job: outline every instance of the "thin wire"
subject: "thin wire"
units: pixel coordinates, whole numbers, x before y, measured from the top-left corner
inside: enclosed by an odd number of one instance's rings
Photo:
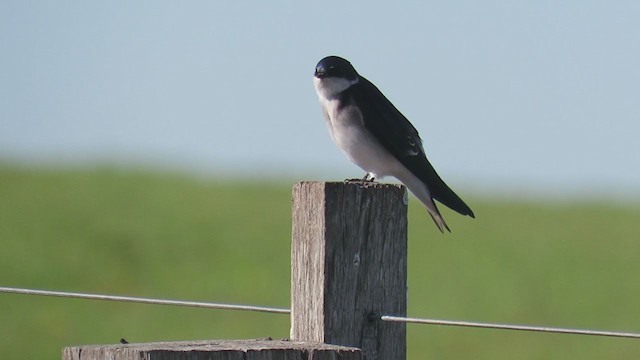
[[[282,314],[290,314],[290,309],[245,305],[216,303],[158,299],[137,297],[120,296],[67,292],[43,290],[28,289],[4,287],[0,287],[0,292],[30,295],[34,295],[58,297],[86,299],[125,302],[140,303],[162,305],[191,307],[215,309],[249,311]]]
[[[607,331],[550,327],[534,326],[516,325],[459,321],[430,319],[414,318],[410,318],[384,315],[379,318],[384,321],[410,323],[439,325],[465,327],[484,328],[526,331],[554,333],[573,334],[615,337],[632,338],[636,338],[640,339],[640,333],[634,333]]]
[[[216,309],[260,312],[282,314],[290,314],[290,309],[245,305],[216,303],[158,299],[137,297],[105,295],[30,289],[4,287],[0,287],[0,293],[9,293],[71,298],[139,303]],[[498,329],[554,333],[558,333],[613,337],[634,338],[640,339],[640,333],[633,333],[579,329],[533,326],[487,323],[431,319],[402,317],[385,315],[378,318],[383,321],[451,326]]]

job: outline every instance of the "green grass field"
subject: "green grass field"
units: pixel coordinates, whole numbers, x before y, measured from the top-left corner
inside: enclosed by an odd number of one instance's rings
[[[289,307],[290,194],[293,182],[226,181],[196,178],[173,174],[111,170],[34,170],[4,165],[0,170],[0,286],[5,286]],[[409,237],[409,316],[586,328],[640,332],[640,206],[580,202],[559,204],[496,201],[465,195],[477,215],[476,221],[447,212],[443,213],[454,233],[441,236],[415,198],[410,202]],[[85,344],[116,343],[123,337],[131,342],[200,339],[287,337],[290,328],[287,315],[279,315],[0,294],[0,357],[4,359],[57,359],[63,346]],[[640,357],[640,340],[515,332],[409,324],[408,329],[408,359],[627,359]]]

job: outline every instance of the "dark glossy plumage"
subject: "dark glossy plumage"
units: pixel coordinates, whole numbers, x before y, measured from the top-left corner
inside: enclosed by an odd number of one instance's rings
[[[360,82],[343,92],[345,96],[351,96],[356,103],[360,105],[360,109],[363,113],[363,117],[366,128],[377,138],[379,142],[405,166],[426,184],[433,198],[460,214],[475,217],[473,212],[460,197],[450,189],[437,173],[426,157],[422,145],[422,141],[417,130],[404,116],[381,92],[378,88],[364,77],[359,76]]]

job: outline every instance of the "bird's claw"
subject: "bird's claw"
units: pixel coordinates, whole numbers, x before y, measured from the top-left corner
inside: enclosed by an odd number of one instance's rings
[[[367,172],[363,178],[349,179],[345,179],[344,182],[347,183],[352,183],[357,185],[361,188],[365,188],[375,183],[374,178],[373,177],[369,178],[369,174]]]

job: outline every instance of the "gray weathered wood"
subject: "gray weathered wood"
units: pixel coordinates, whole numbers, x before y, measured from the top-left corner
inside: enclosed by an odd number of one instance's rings
[[[317,343],[308,343],[289,341],[265,340],[213,340],[207,341],[161,342],[153,343],[105,345],[95,345],[68,347],[63,350],[62,360],[138,360],[142,359],[151,360],[305,360],[363,360],[360,349]]]
[[[291,320],[291,340],[329,343],[362,348],[366,360],[389,359],[406,359],[406,329],[404,324],[372,320],[373,315],[391,315],[406,316],[407,218],[407,198],[406,189],[400,185],[354,182],[327,183],[319,182],[303,182],[295,185],[293,192]]]

